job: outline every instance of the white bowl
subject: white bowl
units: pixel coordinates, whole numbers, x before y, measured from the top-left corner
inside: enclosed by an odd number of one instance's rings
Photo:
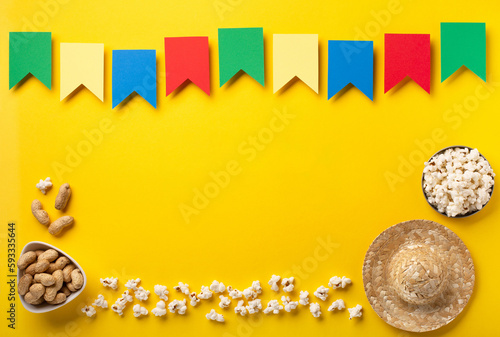
[[[39,305],[33,305],[28,303],[24,300],[23,296],[19,296],[22,304],[26,310],[35,313],[42,313],[51,311],[59,308],[67,304],[76,298],[82,292],[86,285],[87,281],[86,275],[80,265],[73,258],[63,251],[47,243],[42,242],[38,241],[32,241],[25,245],[22,250],[21,255],[29,251],[53,249],[57,251],[61,255],[65,256],[80,270],[84,280],[82,288],[75,292],[70,294],[67,298],[65,302],[56,305],[52,305],[45,302]],[[18,269],[17,274],[18,282],[23,273]]]

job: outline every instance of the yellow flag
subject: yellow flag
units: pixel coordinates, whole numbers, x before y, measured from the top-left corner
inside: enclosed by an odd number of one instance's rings
[[[61,101],[81,85],[86,87],[102,101],[104,93],[103,87],[104,75],[104,44],[92,43],[60,43],[60,80],[61,84],[60,93],[60,99]]]
[[[319,83],[318,74],[319,70],[318,61],[318,34],[273,34],[273,91],[275,93],[296,76],[315,91],[317,94]]]

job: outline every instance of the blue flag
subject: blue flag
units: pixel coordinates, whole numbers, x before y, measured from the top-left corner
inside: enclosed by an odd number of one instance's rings
[[[113,50],[112,59],[112,108],[114,108],[131,94],[135,92],[141,96],[155,108],[157,107],[156,80],[156,50]]]
[[[373,101],[373,41],[352,41],[330,40],[328,42],[328,99],[330,99],[347,85],[351,83],[369,98]]]

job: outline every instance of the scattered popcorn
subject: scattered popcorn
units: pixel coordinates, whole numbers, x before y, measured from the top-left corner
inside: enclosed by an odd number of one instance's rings
[[[166,301],[168,301],[168,297],[169,291],[168,291],[166,286],[160,285],[155,285],[154,288],[154,293],[159,296],[160,299]]]
[[[283,278],[281,284],[283,287],[283,291],[286,292],[292,292],[294,288],[294,283],[293,285],[294,279],[294,277],[289,277],[291,278]]]
[[[201,300],[197,297],[196,292],[191,292],[189,296],[190,300],[190,305],[192,306],[196,306],[200,301]]]
[[[148,310],[144,307],[142,307],[138,304],[137,304],[133,306],[133,314],[136,318],[137,317],[143,316],[148,314]]]
[[[156,306],[152,311],[152,312],[155,316],[160,317],[166,315],[167,311],[166,308],[165,303],[163,300],[159,300],[161,301],[157,302]]]
[[[319,304],[317,303],[311,303],[310,306],[310,311],[313,316],[313,317],[317,318],[321,316],[321,309]]]
[[[243,300],[239,300],[237,305],[234,309],[234,310],[236,314],[240,314],[241,316],[245,316],[247,312],[247,310],[245,306],[244,307],[244,302]]]
[[[106,279],[100,278],[100,280],[101,284],[105,287],[108,287],[114,290],[117,290],[118,286],[118,278],[109,277],[105,278]]]
[[[187,309],[186,303],[186,299],[185,299],[181,301],[177,300],[173,300],[173,301],[169,303],[168,308],[171,313],[175,313],[177,310],[177,313],[182,315],[185,314],[185,313]]]
[[[266,308],[265,308],[263,312],[266,314],[270,313],[277,314],[283,309],[283,305],[282,307],[277,300],[270,300]]]
[[[215,293],[222,293],[224,292],[226,288],[224,284],[221,282],[219,283],[218,281],[214,280],[209,289]]]
[[[243,297],[244,295],[247,300],[252,300],[256,298],[257,298],[258,294],[260,294],[262,293],[262,289],[259,281],[253,281],[252,286],[248,288],[243,291]]]
[[[261,299],[256,299],[252,301],[248,301],[248,304],[246,308],[247,309],[249,314],[253,314],[259,312],[262,308]]]
[[[262,308],[261,299],[257,299],[258,294],[263,293],[259,281],[254,281],[251,286],[242,292],[230,286],[226,288],[223,283],[214,280],[210,287],[202,286],[201,291],[198,295],[194,292],[188,293],[191,305],[195,306],[203,299],[210,299],[214,293],[223,293],[227,288],[228,296],[220,295],[220,308],[224,309],[229,307],[232,299],[240,299],[244,296],[249,301],[245,307],[245,300],[239,300],[233,311],[241,316],[258,313]],[[278,314],[282,310],[288,312],[297,309],[298,305],[309,305],[310,313],[316,318],[321,316],[321,306],[317,303],[309,303],[309,291],[300,291],[300,301],[291,301],[289,296],[281,296],[282,305],[275,299],[269,301],[263,312],[267,314]],[[133,296],[129,293],[132,289],[136,298],[141,301],[147,301],[150,292],[138,286],[142,279],[129,279],[125,285],[127,289],[110,308],[121,316],[127,303],[133,301]],[[155,316],[164,316],[167,312],[166,303],[169,292],[166,286],[156,284],[153,291],[161,299],[151,311]],[[279,291],[279,280],[285,292],[291,292],[294,288],[294,277],[280,279],[280,276],[273,275],[268,283],[273,291]],[[95,307],[108,308],[108,303],[100,293],[97,298],[91,306],[86,306],[81,310],[89,317],[93,317],[96,313]],[[173,313],[185,314],[187,310],[187,299],[181,300],[174,300],[168,304],[168,310]],[[350,279],[344,276],[342,278],[335,276],[330,279],[328,286],[334,289],[343,288],[352,283]],[[321,286],[313,294],[324,302],[328,297],[329,288]],[[346,308],[345,303],[342,299],[338,299],[329,306],[328,311],[342,310]],[[117,289],[118,278],[110,278],[100,279],[103,286]],[[206,315],[207,319],[224,323],[224,317],[213,309]],[[133,313],[136,318],[147,314],[149,310],[137,303],[133,308]],[[358,304],[355,308],[348,308],[350,319],[362,316],[362,306]],[[189,285],[181,282],[174,289],[185,294],[189,289]]]
[[[137,286],[141,281],[141,279],[139,278],[135,279],[134,281],[134,279],[128,280],[126,284],[125,285],[126,288],[130,290],[137,290]]]
[[[278,282],[280,281],[281,277],[276,275],[272,275],[271,279],[268,282],[269,285],[271,285],[271,289],[276,292],[280,291],[279,290]]]
[[[96,313],[96,309],[92,306],[86,306],[80,310],[88,316],[86,317],[93,317]]]
[[[325,286],[320,286],[314,293],[315,296],[320,299],[324,301],[326,300],[328,296],[329,288],[323,287]]]
[[[229,298],[222,295],[219,296],[220,300],[219,306],[223,309],[229,307],[231,300]]]
[[[248,288],[243,291],[243,294],[247,300],[252,300],[256,298],[257,298],[258,295],[256,291],[255,292],[252,288]]]
[[[328,286],[333,288],[334,289],[340,288],[344,288],[348,285],[352,283],[350,279],[344,276],[341,278],[337,276],[335,276],[331,278],[328,284]]]
[[[145,301],[147,300],[150,293],[150,291],[146,290],[142,287],[138,287],[134,292],[136,298],[141,301]]]
[[[328,311],[333,312],[331,311],[337,310],[341,310],[345,309],[345,304],[343,300],[341,299],[336,299],[338,300],[334,301],[328,309]]]
[[[349,311],[350,317],[349,319],[355,318],[358,317],[358,318],[362,316],[362,306],[358,304],[357,303],[356,307],[346,309]]]
[[[202,285],[200,294],[198,296],[199,299],[208,299],[212,297],[212,293],[209,288],[210,287],[204,286],[203,287]]]
[[[209,320],[217,321],[220,322],[224,322],[224,319],[222,314],[217,314],[213,308],[210,312],[211,313],[206,314],[206,318]]]
[[[300,295],[299,296],[300,298],[299,303],[304,306],[309,304],[309,295],[308,291],[300,291]]]
[[[36,184],[36,188],[37,188],[44,194],[46,194],[46,191],[50,189],[53,185],[50,177],[48,177],[44,180],[40,179],[39,183]]]
[[[256,280],[258,281],[253,281],[252,284],[251,288],[258,294],[261,294],[262,292],[262,288],[260,284],[260,281]]]
[[[133,298],[131,294],[130,296],[130,292],[131,291],[127,290],[122,294],[122,297],[117,301],[121,301],[121,302],[126,304],[128,302],[132,302],[133,300]]]
[[[491,192],[493,188],[495,175],[491,167],[488,163],[479,153],[477,149],[470,150],[467,148],[451,148],[440,154],[431,158],[428,162],[425,163],[423,183],[424,192],[430,204],[436,207],[438,211],[452,217],[459,215],[464,215],[474,211],[482,209],[485,204],[489,201]]]
[[[125,307],[125,306],[121,304],[116,303],[111,306],[111,308],[112,310],[117,313],[121,316],[123,315],[123,310]]]
[[[290,301],[290,297],[286,296],[282,296],[281,299],[283,303],[285,311],[290,312],[298,307],[298,302],[296,301]]]
[[[130,294],[129,290],[126,290],[122,295],[122,297],[118,299],[117,299],[116,303],[120,303],[124,305],[126,305],[127,302],[132,302],[133,300],[133,298]]]
[[[133,297],[130,295],[129,290],[126,290],[122,295],[122,297],[116,300],[115,304],[112,305],[111,308],[114,312],[118,313],[120,316],[123,315],[123,310],[128,302],[132,302],[133,301]]]
[[[178,286],[175,286],[174,289],[181,292],[182,293],[186,295],[189,295],[190,293],[189,285],[181,282],[180,283],[179,281]]]
[[[108,303],[105,299],[103,295],[99,294],[97,299],[96,299],[92,305],[98,307],[104,308],[108,308]]]
[[[234,289],[230,286],[227,287],[227,288],[229,295],[232,299],[237,299],[242,298],[243,294],[242,292],[236,289]]]

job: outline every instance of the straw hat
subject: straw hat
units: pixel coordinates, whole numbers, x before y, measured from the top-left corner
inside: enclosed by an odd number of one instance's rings
[[[468,249],[458,236],[449,229],[437,223],[426,220],[411,220],[393,226],[387,229],[374,240],[366,254],[363,267],[363,278],[366,295],[373,309],[387,323],[397,328],[414,332],[422,332],[434,330],[451,322],[465,307],[472,294],[474,285],[474,265]]]

